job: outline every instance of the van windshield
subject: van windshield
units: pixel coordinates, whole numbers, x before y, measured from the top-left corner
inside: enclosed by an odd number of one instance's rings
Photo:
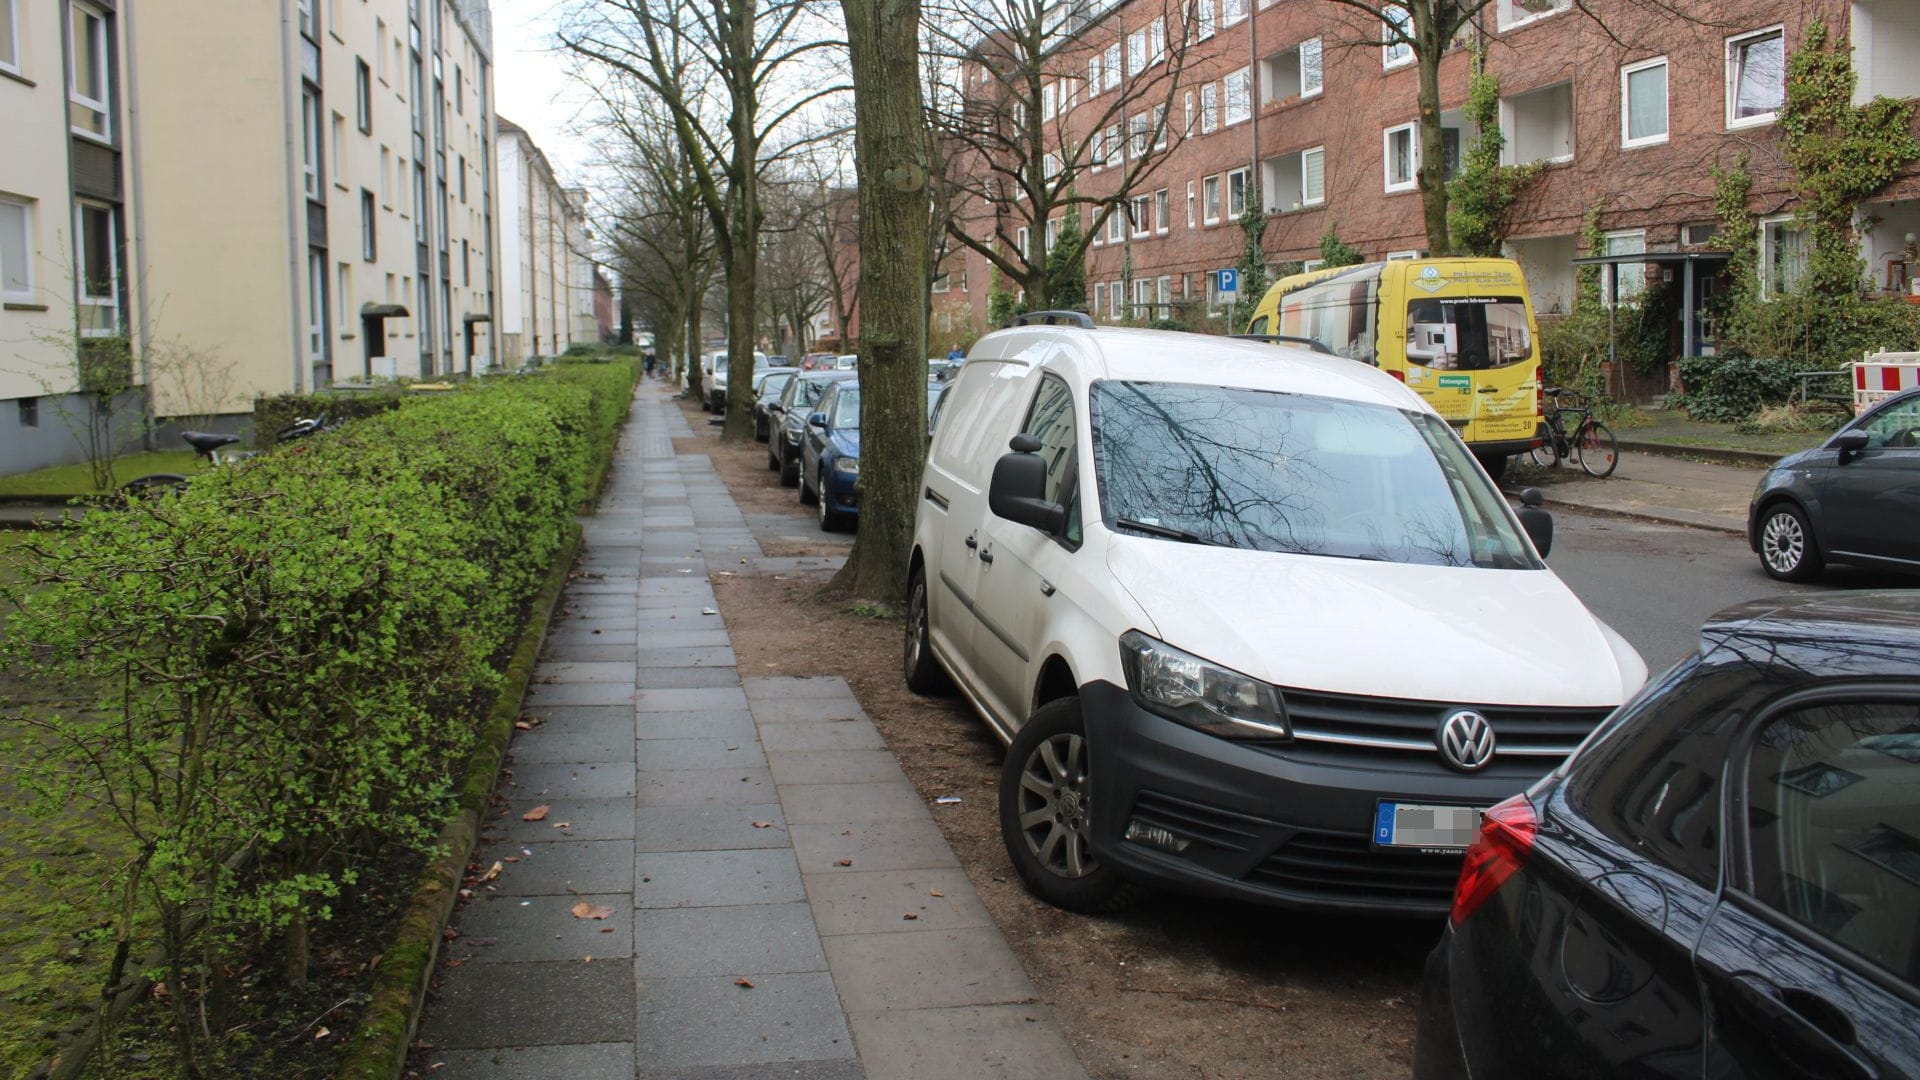
[[[1104,521],[1115,530],[1250,549],[1412,564],[1511,569],[1540,569],[1507,507],[1444,421],[1423,412],[1291,393],[1170,383],[1102,380],[1093,385],[1090,396],[1095,473]]]
[[[1502,367],[1528,360],[1533,355],[1525,302],[1520,296],[1475,296],[1455,298],[1428,298],[1408,302],[1405,353],[1409,363],[1437,369],[1479,370]]]

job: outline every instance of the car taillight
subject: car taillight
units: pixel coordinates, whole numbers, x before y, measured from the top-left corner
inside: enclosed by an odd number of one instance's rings
[[[1404,383],[1406,378],[1404,371],[1396,369],[1388,369],[1388,374],[1400,381]]]
[[[1456,928],[1477,911],[1526,860],[1537,832],[1538,821],[1532,806],[1524,794],[1511,797],[1486,812],[1477,838],[1465,853],[1464,864],[1455,889],[1450,918]]]
[[[1536,394],[1536,415],[1544,415],[1544,383],[1543,368],[1537,365],[1535,374]]]

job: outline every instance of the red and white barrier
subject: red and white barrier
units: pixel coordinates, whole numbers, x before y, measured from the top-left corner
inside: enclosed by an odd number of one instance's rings
[[[1882,352],[1868,355],[1854,365],[1854,407],[1857,415],[1880,401],[1903,391],[1920,388],[1920,352]]]

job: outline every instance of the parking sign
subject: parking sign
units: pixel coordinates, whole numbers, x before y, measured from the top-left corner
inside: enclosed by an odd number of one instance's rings
[[[1238,270],[1233,268],[1216,270],[1216,291],[1220,293],[1238,293]]]

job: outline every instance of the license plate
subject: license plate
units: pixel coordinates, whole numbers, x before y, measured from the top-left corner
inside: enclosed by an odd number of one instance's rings
[[[1429,850],[1463,850],[1471,844],[1478,831],[1483,808],[1402,803],[1382,801],[1377,806],[1372,839],[1375,846]]]

